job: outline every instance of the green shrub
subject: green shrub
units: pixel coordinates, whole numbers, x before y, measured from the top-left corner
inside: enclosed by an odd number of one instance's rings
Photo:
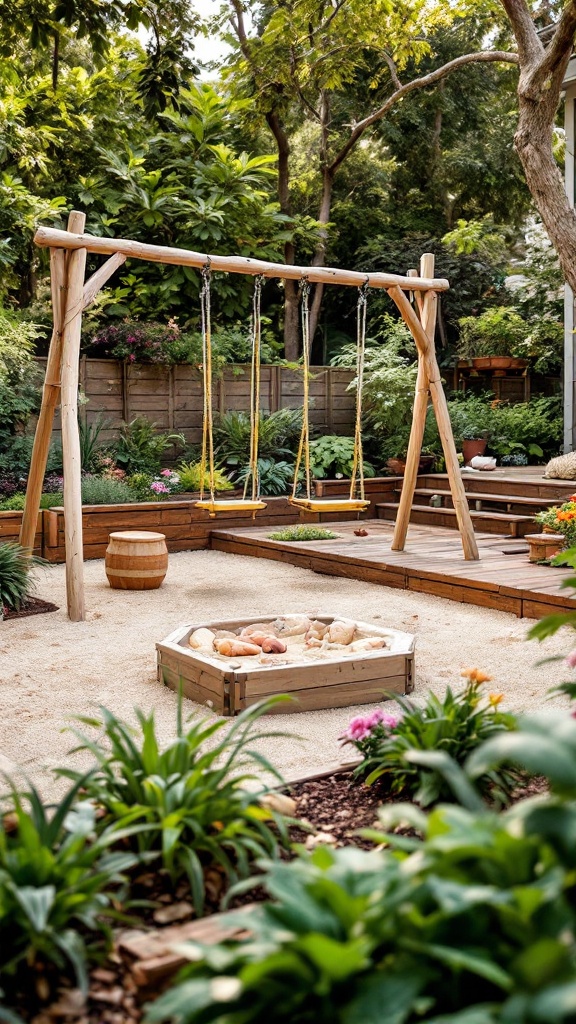
[[[156,433],[155,424],[142,415],[124,425],[114,447],[114,457],[117,464],[130,476],[140,473],[146,473],[153,476],[160,471],[162,457],[167,448],[173,445],[184,446],[185,442],[181,434]]]
[[[307,541],[313,541],[331,539],[335,539],[339,535],[327,529],[311,526],[295,525],[275,532],[268,535],[269,539],[292,542]]]
[[[0,819],[0,949],[0,981],[5,988],[26,986],[28,995],[43,966],[53,965],[58,969],[52,980],[58,985],[62,973],[71,974],[82,989],[87,989],[86,964],[95,960],[110,945],[111,933],[109,922],[116,915],[112,905],[122,901],[123,872],[135,863],[134,855],[124,852],[110,853],[111,835],[104,830],[95,838],[96,816],[94,806],[88,802],[76,802],[84,780],[80,777],[56,805],[45,805],[32,785],[26,795],[13,792],[7,808],[11,813]],[[44,970],[43,979],[51,977]]]
[[[40,399],[41,371],[33,359],[33,345],[38,333],[36,326],[23,320],[19,316],[0,307],[0,468],[18,472],[28,469],[29,459],[20,458],[18,441],[23,437],[29,418],[39,409]]]
[[[298,446],[302,425],[302,411],[298,409],[283,409],[273,413],[261,415],[259,423],[259,455],[261,459],[293,459]],[[214,425],[214,443],[218,461],[228,470],[236,473],[249,462],[250,454],[251,424],[249,415],[243,412],[231,411],[216,418]]]
[[[188,464],[183,464],[179,466],[177,471],[180,477],[180,490],[194,492],[200,491],[201,487],[201,462],[191,462]],[[215,491],[228,491],[233,489],[233,485],[221,469],[215,469]],[[209,473],[207,469],[204,474],[204,489],[208,490],[210,483]]]
[[[11,497],[7,498],[0,502],[0,511],[23,511],[25,506],[25,501],[26,497],[25,493],[18,492]],[[57,506],[61,506],[63,502],[63,494],[55,492],[42,494],[40,498],[40,509],[47,509]]]
[[[204,869],[215,865],[231,883],[247,876],[256,858],[277,855],[279,838],[288,841],[282,818],[258,803],[264,789],[248,791],[242,784],[254,777],[253,770],[263,768],[278,778],[278,774],[260,753],[250,749],[254,726],[260,716],[283,697],[265,700],[242,712],[230,727],[226,720],[200,720],[185,729],[179,708],[176,739],[162,751],[159,747],[153,711],[148,715],[137,709],[139,728],[137,732],[107,709],[102,709],[102,719],[79,719],[85,724],[101,731],[97,741],[77,732],[81,750],[91,751],[98,765],[85,784],[86,792],[105,811],[99,827],[122,829],[136,825],[140,829],[131,842],[138,854],[154,853],[175,882],[184,877],[189,881],[196,912],[202,914],[205,898]],[[78,782],[79,773],[63,768],[60,773]],[[269,826],[272,819],[277,830]],[[225,729],[223,739],[217,736]]]
[[[464,437],[481,437],[487,439],[489,451],[498,457],[524,453],[533,460],[541,460],[544,455],[548,457],[558,452],[562,436],[562,419],[561,400],[557,397],[532,399],[528,402],[510,404],[494,401],[490,395],[458,397],[454,395],[447,403],[456,445],[460,448]],[[431,408],[428,413],[424,441],[426,445],[437,451],[441,450],[437,425]]]
[[[128,484],[123,481],[102,477],[86,475],[81,479],[82,503],[86,505],[111,504],[120,504],[134,501],[134,494]]]
[[[529,333],[529,328],[525,320],[513,307],[495,306],[487,309],[478,316],[467,316],[459,320],[460,334],[458,353],[461,358],[466,359],[494,356],[516,356],[524,354],[523,345]]]
[[[278,461],[273,458],[258,458],[258,467],[259,493],[265,497],[280,496],[285,495],[292,490],[294,471],[294,465],[282,460]],[[247,480],[250,490],[252,473],[250,465],[245,465],[237,475],[237,484],[243,487]]]
[[[516,717],[498,711],[501,695],[492,695],[483,700],[480,687],[489,677],[472,668],[468,673],[466,687],[455,695],[449,687],[442,701],[430,692],[423,708],[416,707],[406,698],[396,698],[404,711],[398,720],[376,713],[354,718],[344,736],[345,742],[354,745],[362,755],[363,761],[355,770],[355,776],[370,784],[384,778],[391,794],[401,794],[424,806],[452,797],[451,788],[432,762],[415,757],[415,752],[443,752],[461,765],[473,750],[494,733],[515,729]],[[519,781],[513,773],[488,772],[479,782],[484,793],[502,803],[508,802],[512,788]]]
[[[378,321],[377,330],[381,339],[377,346],[371,342],[366,346],[363,395],[364,422],[367,442],[365,449],[373,457],[385,462],[387,458],[400,455],[408,444],[417,373],[414,346],[409,332],[402,322],[385,313]],[[356,345],[343,348],[334,364],[356,369]],[[354,390],[357,385],[356,377],[349,386],[349,390]]]
[[[33,574],[33,568],[41,563],[41,559],[29,556],[26,550],[20,544],[12,542],[0,543],[0,608],[4,606],[10,609],[18,610],[23,602],[30,596],[35,586],[35,580]]]
[[[350,477],[353,469],[354,453],[354,438],[335,435],[323,435],[310,443],[310,456],[312,473],[314,477],[321,479],[328,478]],[[364,460],[364,475],[372,478],[375,474],[374,468],[368,461]]]
[[[576,907],[574,896],[576,813],[576,722],[560,714],[552,725],[541,723],[540,735],[503,732],[478,750],[478,770],[484,775],[495,761],[487,752],[522,742],[527,756],[521,762],[539,771],[556,760],[554,748],[560,734],[570,749],[570,785],[564,788],[565,797],[527,799],[501,815],[487,810],[459,768],[452,762],[471,807],[440,806],[428,815],[409,804],[391,805],[379,813],[386,832],[374,831],[371,838],[392,848],[371,851],[319,848],[311,855],[302,854],[296,862],[267,865],[262,883],[270,899],[243,916],[247,933],[240,939],[189,948],[189,962],[176,984],[148,1009],[147,1021],[187,1024],[353,1024],[567,1024],[574,1020]],[[534,740],[548,731],[547,753],[540,758],[529,757]],[[416,829],[422,840],[389,831],[401,824]]]

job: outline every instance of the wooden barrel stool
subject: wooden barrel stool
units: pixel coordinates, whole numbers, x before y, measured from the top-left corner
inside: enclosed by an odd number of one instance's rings
[[[565,542],[564,536],[556,532],[543,532],[539,534],[526,535],[523,539],[529,544],[529,561],[534,563],[550,559],[560,552],[564,546]]]
[[[164,580],[168,566],[168,553],[164,534],[142,531],[124,531],[110,534],[105,557],[105,569],[110,586],[115,589],[124,589],[143,590],[159,588]]]

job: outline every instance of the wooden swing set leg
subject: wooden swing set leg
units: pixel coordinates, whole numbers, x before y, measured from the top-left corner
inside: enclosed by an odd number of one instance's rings
[[[47,360],[45,380],[43,388],[41,406],[35,432],[22,521],[20,533],[20,544],[31,553],[33,548],[41,496],[52,432],[55,410],[60,401],[60,387],[62,344],[62,331],[64,316],[66,277],[66,254],[64,249],[50,249],[51,286],[53,313],[53,330]]]
[[[434,349],[432,331],[435,323],[437,298],[435,293],[429,292],[425,297],[422,316],[426,318],[426,329],[419,319],[404,292],[397,285],[387,289],[415,341],[422,366],[422,372],[428,384],[441,440],[465,560],[479,560],[479,554],[464,486],[461,475],[444,391]],[[423,402],[420,398],[420,405],[415,409],[414,420],[417,412],[420,419],[414,429],[414,443],[411,454],[412,458],[403,509],[403,518],[398,529],[398,540],[402,540],[402,531],[407,529],[411,505],[413,497],[421,446],[420,429],[423,433],[422,412]],[[429,302],[433,302],[433,312],[427,313],[426,307]],[[406,474],[410,469],[407,461]]]
[[[403,551],[405,546],[416,485],[425,427],[427,411],[430,395],[428,379],[422,356],[418,351],[418,371],[411,429],[404,476],[392,543],[392,550]],[[419,303],[419,313],[423,328],[428,336],[433,339],[436,319],[436,293],[428,292],[423,303]],[[421,270],[434,272],[434,254],[424,254],[421,260]],[[408,270],[408,276],[415,276],[419,272]]]

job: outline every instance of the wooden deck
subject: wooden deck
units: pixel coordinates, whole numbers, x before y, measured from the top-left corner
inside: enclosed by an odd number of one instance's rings
[[[333,540],[294,543],[269,540],[270,527],[214,529],[211,534],[211,548],[227,552],[282,561],[325,574],[345,577],[402,589],[406,589],[512,613],[520,617],[537,618],[562,610],[576,610],[576,599],[560,585],[573,571],[529,563],[526,543],[520,539],[511,539],[481,532],[476,533],[480,554],[480,562],[465,562],[459,536],[455,531],[438,527],[411,525],[405,552],[391,552],[393,524],[382,520],[356,521],[352,522],[322,523],[339,535]],[[369,536],[359,538],[353,532],[359,528],[366,529]]]

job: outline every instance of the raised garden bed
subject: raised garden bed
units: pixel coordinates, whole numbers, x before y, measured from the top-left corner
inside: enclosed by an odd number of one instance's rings
[[[206,548],[210,545],[210,534],[214,529],[224,527],[232,529],[252,524],[268,527],[281,527],[302,521],[306,523],[317,523],[325,521],[345,521],[355,517],[355,513],[307,513],[300,515],[289,502],[287,497],[266,498],[266,508],[253,519],[251,511],[236,511],[211,519],[206,511],[196,508],[197,495],[192,498],[181,498],[150,502],[138,502],[115,505],[83,506],[83,539],[85,559],[104,558],[110,533],[127,530],[140,530],[164,533],[169,551],[192,550]],[[39,512],[34,551],[52,563],[65,562],[64,525],[64,509],[58,506]],[[18,541],[23,512],[6,511],[0,513],[0,541]]]

